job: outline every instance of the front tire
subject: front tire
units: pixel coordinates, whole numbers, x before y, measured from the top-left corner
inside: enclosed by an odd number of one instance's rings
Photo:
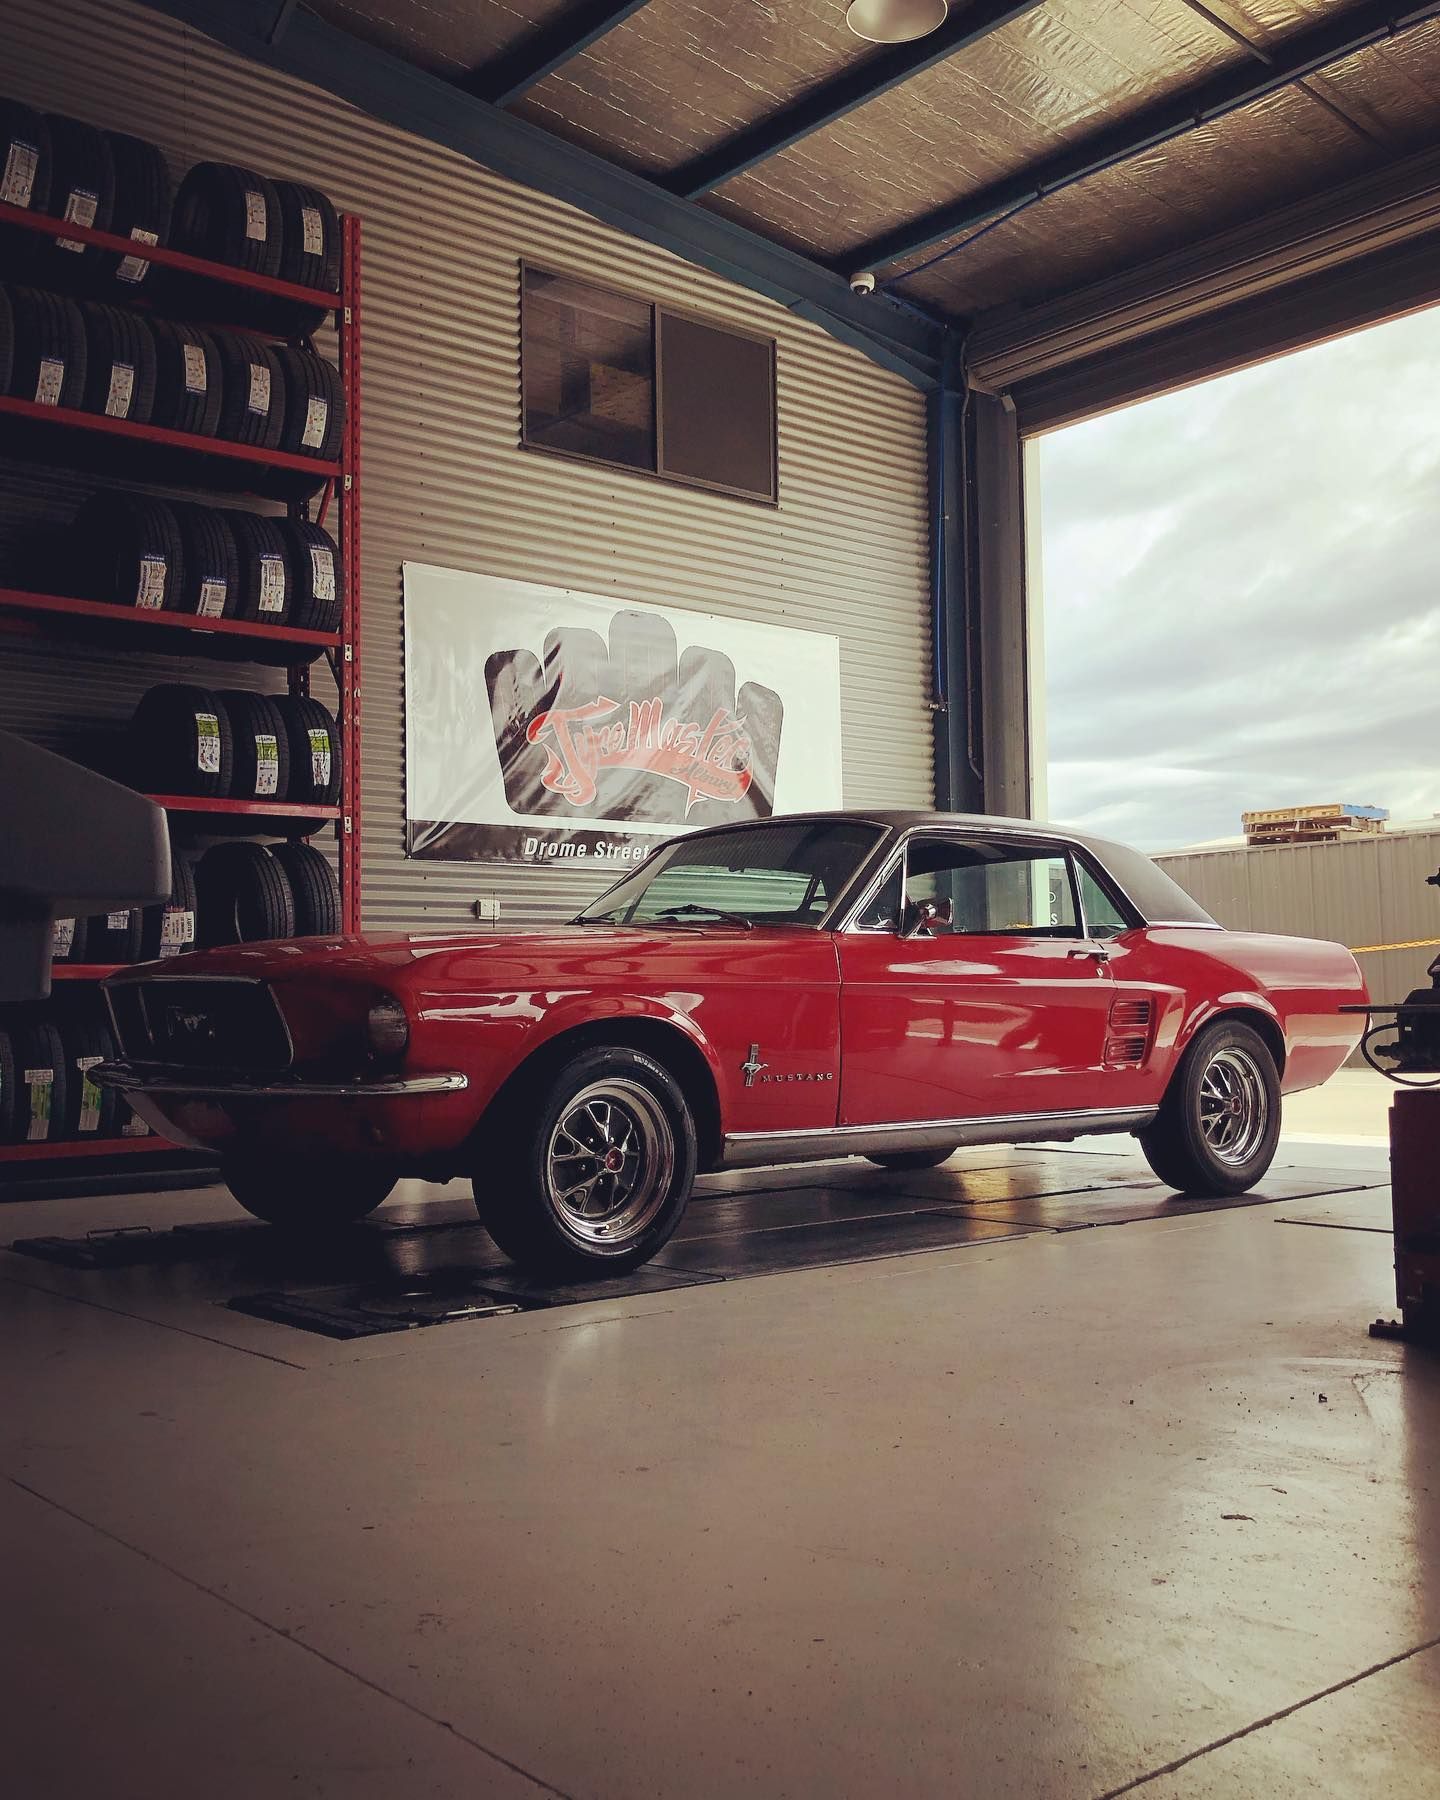
[[[1281,1122],[1280,1083],[1274,1056],[1262,1037],[1248,1025],[1220,1021],[1202,1030],[1186,1052],[1166,1094],[1156,1121],[1138,1135],[1143,1153],[1158,1179],[1180,1193],[1236,1196],[1251,1189],[1268,1171],[1277,1149]]]
[[[918,1171],[936,1167],[949,1160],[956,1152],[958,1144],[941,1149],[875,1154],[867,1156],[866,1160],[887,1171]]]
[[[365,1217],[383,1203],[395,1186],[395,1174],[381,1162],[299,1158],[282,1162],[231,1158],[222,1167],[222,1177],[236,1201],[255,1217],[283,1229],[310,1232],[344,1226]]]
[[[642,1052],[617,1045],[583,1051],[518,1094],[483,1134],[473,1185],[478,1214],[500,1249],[517,1264],[544,1278],[594,1278],[625,1273],[650,1260],[673,1234],[688,1201],[697,1166],[697,1131],[682,1089],[664,1066]]]

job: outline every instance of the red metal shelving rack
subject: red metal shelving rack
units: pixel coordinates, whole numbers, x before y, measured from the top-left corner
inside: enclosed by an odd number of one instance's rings
[[[210,618],[184,613],[143,609],[74,597],[0,588],[0,614],[44,620],[69,618],[108,626],[137,627],[143,631],[164,633],[185,632],[189,640],[212,637],[220,641],[249,638],[274,643],[314,646],[337,652],[344,642],[343,633],[328,633],[239,619]],[[190,654],[203,653],[205,646],[192,640],[174,646]]]
[[[317,516],[324,521],[333,496],[339,498],[342,620],[339,634],[164,612],[152,613],[71,597],[0,588],[0,629],[135,630],[146,647],[188,654],[234,646],[237,655],[247,639],[323,650],[335,679],[341,747],[341,804],[333,807],[173,796],[156,797],[168,810],[197,820],[240,817],[337,827],[343,930],[360,929],[359,582],[360,534],[360,220],[342,214],[342,267],[339,293],[311,289],[0,203],[0,224],[93,246],[209,279],[216,293],[235,289],[319,306],[335,315],[346,415],[341,458],[333,463],[0,395],[0,416],[34,428],[42,447],[76,433],[151,445],[233,466],[318,476],[325,481]],[[0,1145],[0,1165],[179,1149],[151,1135],[97,1140],[59,1140]],[[115,970],[110,965],[56,964],[52,974],[63,983],[101,980]],[[309,693],[310,665],[298,662],[288,667],[291,691]]]

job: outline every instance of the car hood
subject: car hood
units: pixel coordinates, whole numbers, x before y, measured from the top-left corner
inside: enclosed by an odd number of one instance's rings
[[[525,962],[573,966],[577,957],[594,960],[619,953],[629,960],[654,952],[673,952],[687,945],[758,944],[817,937],[817,933],[793,927],[763,927],[750,930],[717,923],[654,929],[604,926],[571,926],[487,933],[463,932],[277,940],[208,950],[128,969],[113,979],[120,981],[157,975],[195,977],[229,975],[283,983],[303,976],[388,983],[417,979],[423,983],[429,975],[482,969],[487,961],[521,959]]]

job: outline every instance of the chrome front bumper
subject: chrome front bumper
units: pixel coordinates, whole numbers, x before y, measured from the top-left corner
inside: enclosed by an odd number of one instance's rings
[[[346,1082],[295,1080],[254,1081],[217,1072],[203,1076],[179,1075],[164,1068],[113,1062],[98,1065],[89,1072],[92,1082],[127,1093],[212,1100],[297,1100],[330,1099],[359,1100],[454,1093],[468,1088],[468,1077],[458,1072],[414,1075],[406,1077],[359,1078]]]

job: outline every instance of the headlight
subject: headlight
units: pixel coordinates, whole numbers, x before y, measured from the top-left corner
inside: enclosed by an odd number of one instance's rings
[[[393,996],[385,995],[370,1007],[366,1020],[366,1036],[371,1053],[377,1060],[396,1061],[403,1056],[408,1046],[409,1034],[409,1020],[404,1008]]]

